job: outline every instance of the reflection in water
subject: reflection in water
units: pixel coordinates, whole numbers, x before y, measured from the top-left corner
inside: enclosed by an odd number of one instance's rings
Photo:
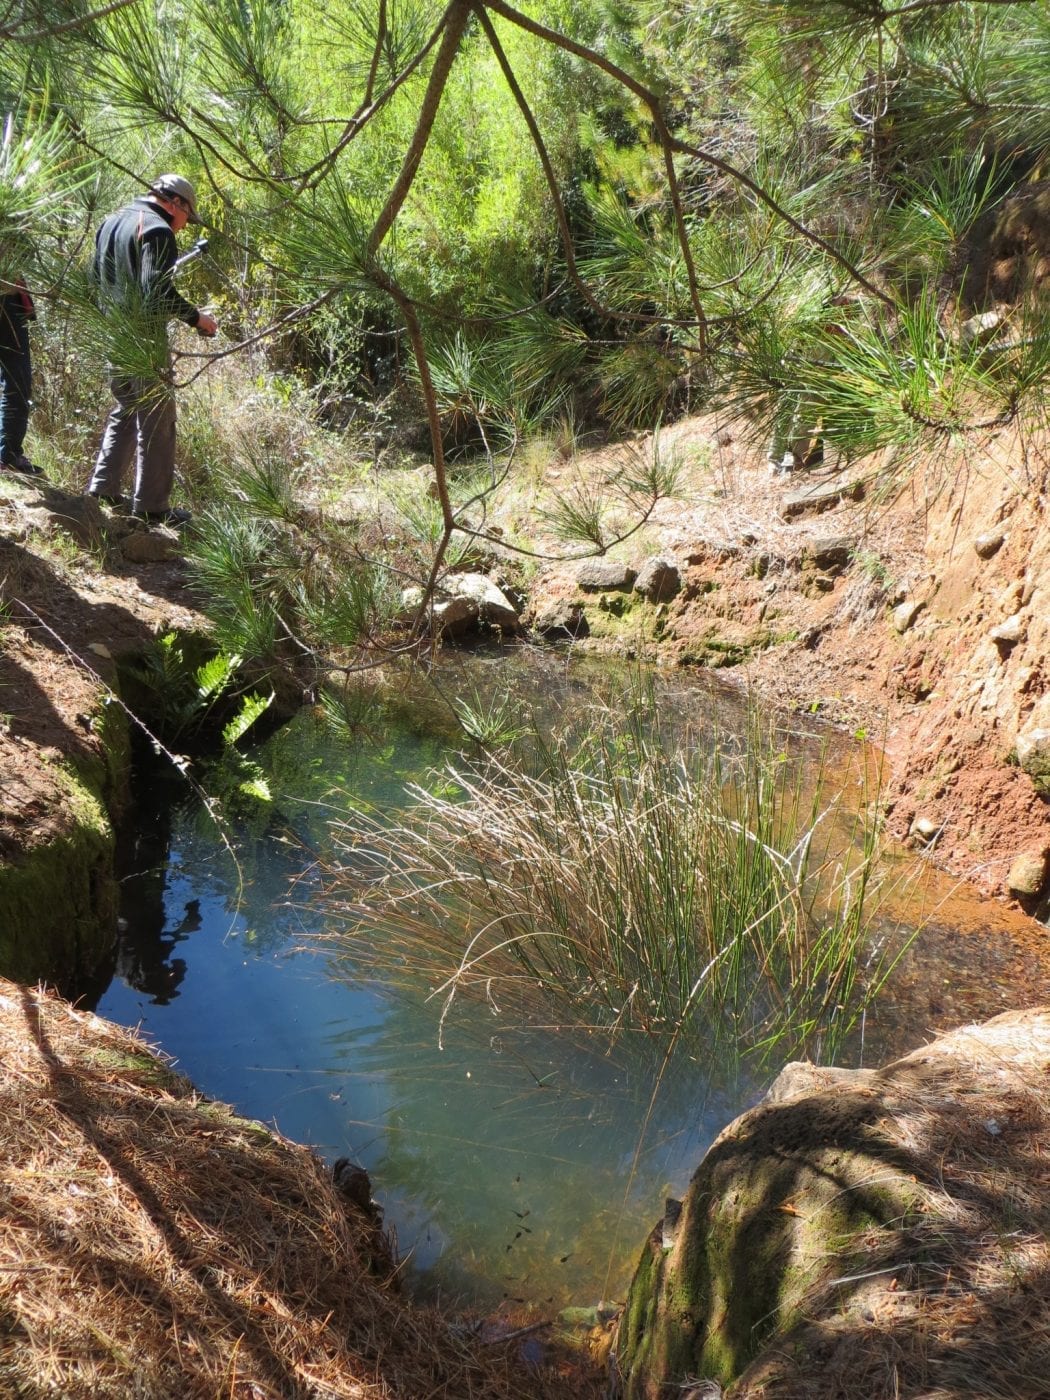
[[[440,1003],[427,985],[375,986],[348,959],[308,952],[319,916],[299,837],[312,852],[325,850],[328,819],[343,809],[347,793],[393,809],[404,800],[404,786],[444,760],[445,748],[426,727],[381,734],[374,745],[351,745],[316,730],[305,716],[269,741],[261,754],[283,799],[267,831],[245,839],[238,853],[246,895],[211,825],[193,808],[172,808],[155,780],[135,810],[122,887],[124,929],[116,977],[98,1004],[102,1014],[146,1029],[200,1088],[316,1147],[330,1161],[347,1155],[365,1166],[421,1289],[494,1305],[504,1298],[559,1304],[620,1297],[637,1252],[668,1195],[680,1195],[710,1138],[765,1087],[743,1073],[734,1078],[683,1059],[667,1065],[643,1035],[615,1046],[554,1024],[521,1026],[486,1002],[456,1002],[439,1046]],[[1023,973],[1029,997],[1047,996],[1046,978],[1007,941],[948,932],[919,939],[865,1030],[867,1061],[915,1047],[930,1029],[997,1010],[1001,992]],[[547,711],[558,701],[579,712],[593,700],[591,677],[548,669],[534,683]],[[679,685],[666,706],[727,723],[728,698]],[[504,672],[480,662],[471,676],[505,683]]]
[[[165,1006],[175,997],[188,969],[185,959],[172,956],[176,945],[201,928],[200,899],[187,900],[182,919],[169,928],[165,896],[166,877],[171,836],[170,806],[174,796],[163,783],[136,794],[127,819],[127,829],[132,833],[118,855],[117,873],[121,883],[121,925],[115,972],[130,987],[148,995],[153,1005]]]

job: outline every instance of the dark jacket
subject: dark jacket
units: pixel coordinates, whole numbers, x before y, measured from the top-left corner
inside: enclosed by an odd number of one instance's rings
[[[92,275],[101,290],[103,301],[131,309],[138,307],[152,320],[163,322],[175,317],[195,327],[201,313],[179,294],[171,279],[177,256],[177,244],[168,215],[151,200],[141,197],[104,220],[97,233]]]
[[[19,278],[13,282],[0,279],[0,319],[12,325],[19,325],[36,319],[36,313],[32,298],[23,279]]]

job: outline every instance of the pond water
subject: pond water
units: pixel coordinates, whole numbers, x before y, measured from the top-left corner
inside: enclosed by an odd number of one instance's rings
[[[606,1042],[553,1024],[516,1025],[483,1003],[458,1002],[439,1036],[442,1000],[407,975],[385,986],[343,954],[318,947],[313,937],[326,921],[311,869],[329,847],[329,821],[362,798],[396,812],[407,784],[442,763],[450,752],[448,725],[434,724],[434,703],[417,694],[388,722],[377,717],[364,735],[339,738],[306,714],[263,744],[257,754],[279,795],[278,814],[258,830],[239,832],[238,866],[197,804],[173,798],[169,784],[151,780],[138,795],[123,856],[122,933],[115,976],[96,1002],[101,1015],[142,1029],[200,1089],[310,1145],[330,1161],[348,1155],[366,1167],[418,1294],[492,1309],[507,1301],[552,1306],[620,1299],[644,1239],[669,1195],[680,1196],[711,1137],[764,1090],[764,1080],[737,1069],[662,1061],[647,1044]],[[905,917],[925,927],[847,1055],[851,1063],[911,1048],[932,1030],[1049,997],[1050,988],[1038,946],[1027,946],[997,908],[961,898],[934,876],[913,887]],[[622,693],[622,679],[607,669],[566,664],[544,657],[462,658],[441,671],[445,693],[482,695],[507,686],[516,709],[577,716],[596,700]],[[741,727],[745,711],[731,693],[678,681],[661,687],[661,711],[693,726]],[[843,781],[857,782],[858,758],[842,750]]]

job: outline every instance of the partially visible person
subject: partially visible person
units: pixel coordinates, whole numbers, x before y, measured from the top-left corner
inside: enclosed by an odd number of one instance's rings
[[[35,476],[42,476],[42,469],[30,461],[23,451],[31,406],[32,374],[29,323],[37,318],[32,298],[22,278],[12,281],[0,280],[0,469]]]
[[[124,505],[124,479],[134,461],[131,514],[149,523],[161,523],[177,527],[191,519],[190,513],[170,506],[175,467],[176,412],[166,322],[177,318],[209,338],[218,332],[215,319],[182,297],[172,282],[177,256],[176,235],[189,223],[200,224],[193,184],[178,174],[159,175],[147,193],[107,218],[98,230],[92,272],[104,309],[112,320],[110,382],[116,404],[109,416],[87,494],[111,505]]]
[[[786,393],[777,406],[767,456],[771,472],[788,474],[800,469],[818,466],[823,460],[823,446],[819,424],[811,422],[802,410],[799,398]]]
[[[782,393],[773,417],[772,433],[767,453],[769,468],[774,473],[785,474],[821,466],[824,461],[824,442],[822,432],[822,416],[818,408],[806,401],[805,393],[796,388]],[[858,298],[852,293],[843,293],[830,298],[822,332],[825,337],[849,337],[847,319],[835,315],[835,310],[854,308]],[[815,366],[826,366],[829,362],[824,358],[813,361]]]

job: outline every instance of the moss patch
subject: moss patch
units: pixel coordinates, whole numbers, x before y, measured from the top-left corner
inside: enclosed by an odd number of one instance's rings
[[[721,669],[735,666],[745,663],[755,654],[778,644],[786,639],[784,635],[767,628],[757,628],[738,637],[729,637],[716,627],[697,636],[693,636],[683,643],[677,655],[678,664],[684,666],[698,666],[713,669]]]
[[[129,747],[127,719],[117,705],[100,705],[89,723],[102,742],[74,768],[39,757],[48,768],[53,801],[60,814],[43,842],[29,845],[0,861],[0,974],[24,984],[44,980],[66,988],[96,971],[110,954],[115,936],[117,891],[113,873],[114,832],[111,815],[122,807],[127,782]]]

